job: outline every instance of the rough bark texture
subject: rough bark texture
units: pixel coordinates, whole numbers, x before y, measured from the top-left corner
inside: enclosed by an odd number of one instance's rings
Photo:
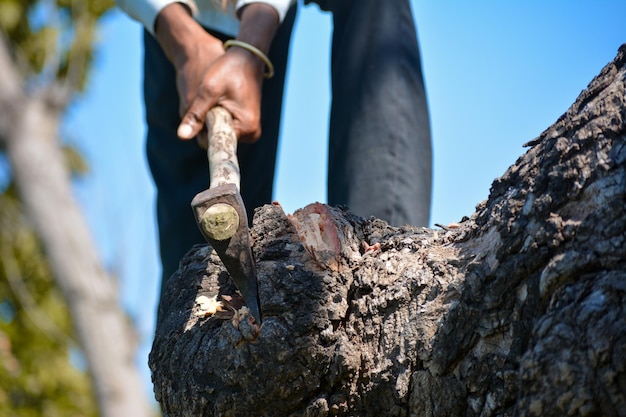
[[[490,197],[455,229],[394,228],[377,219],[364,220],[342,210],[318,204],[310,205],[288,218],[279,206],[266,206],[257,211],[252,232],[259,275],[264,324],[256,340],[248,321],[207,314],[197,297],[233,294],[234,288],[215,254],[206,245],[192,248],[165,292],[150,360],[156,395],[166,416],[564,416],[626,416],[626,44],[613,62],[606,66],[571,107],[555,124],[527,145],[531,148],[492,185]]]

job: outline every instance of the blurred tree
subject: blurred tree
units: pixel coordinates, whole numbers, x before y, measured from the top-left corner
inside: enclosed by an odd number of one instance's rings
[[[23,211],[38,238],[57,285],[69,310],[78,343],[83,352],[92,381],[100,413],[104,417],[134,416],[139,417],[150,415],[150,410],[134,360],[136,337],[119,305],[116,284],[103,268],[94,243],[80,209],[72,194],[70,164],[79,161],[74,153],[63,152],[59,136],[59,120],[74,96],[85,86],[93,56],[93,47],[98,20],[112,5],[112,0],[0,0],[0,150],[7,158],[10,165],[10,177],[19,198],[19,214]],[[5,245],[2,259],[4,286],[12,280],[30,289],[32,305],[24,305],[24,299],[8,298],[0,304],[3,326],[23,324],[27,313],[31,319],[29,325],[51,326],[59,329],[56,339],[63,339],[63,319],[44,321],[41,317],[51,317],[42,303],[53,309],[53,289],[46,298],[45,283],[34,278],[44,276],[46,270],[34,251],[38,245],[32,242],[30,252],[23,248],[17,249],[15,244],[27,244],[28,238],[12,239],[11,234],[1,230],[13,245]],[[55,368],[59,364],[47,354],[40,337],[33,340],[45,358],[31,359],[40,363],[31,370],[25,361],[26,352],[17,353],[8,343],[18,343],[14,331],[0,330],[0,350],[6,375],[22,375],[28,388],[22,391],[22,400],[5,391],[0,392],[0,401],[34,401],[30,394],[38,393],[37,401],[46,402],[44,390],[36,387],[49,378],[63,380],[61,373],[54,372],[46,377],[39,367]],[[4,221],[13,227],[22,224],[22,217]],[[39,268],[38,275],[23,272],[26,264],[28,270]],[[15,236],[26,236],[24,230]],[[65,395],[66,399],[80,392]],[[63,310],[57,305],[61,318]],[[42,415],[56,415],[47,411]],[[87,405],[83,414],[89,414]]]
[[[83,417],[96,415],[96,406],[88,375],[70,363],[70,352],[76,352],[78,347],[72,339],[72,327],[68,310],[54,282],[39,241],[24,216],[13,188],[9,186],[0,196],[0,415],[9,417],[52,416]]]

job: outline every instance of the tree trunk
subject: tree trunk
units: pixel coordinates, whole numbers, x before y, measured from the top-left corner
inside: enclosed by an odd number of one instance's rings
[[[79,207],[72,195],[71,180],[58,141],[59,112],[48,104],[45,95],[35,96],[24,93],[19,78],[4,46],[4,40],[0,38],[0,142],[4,145],[11,164],[12,174],[27,214],[42,242],[60,288],[68,305],[76,331],[92,377],[100,411],[103,417],[118,417],[123,416],[144,417],[152,414],[134,361],[136,340],[129,322],[119,306],[115,282],[103,269],[94,243]]]
[[[395,228],[376,218],[365,220],[339,209],[315,203],[287,217],[276,204],[257,210],[252,230],[264,321],[258,336],[239,312],[229,321],[225,312],[210,314],[201,296],[235,295],[232,283],[209,246],[194,246],[165,290],[150,361],[156,394],[166,416],[564,416],[626,416],[626,48],[623,44],[614,62],[606,66],[560,120],[527,145],[531,148],[492,185],[490,196],[469,219],[443,231],[409,227]]]

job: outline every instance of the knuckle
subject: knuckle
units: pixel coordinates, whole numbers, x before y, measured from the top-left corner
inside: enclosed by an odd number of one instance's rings
[[[198,87],[197,95],[202,98],[209,99],[217,95],[218,88],[218,84],[211,78],[204,80]]]
[[[193,124],[199,124],[203,123],[203,120],[201,115],[197,110],[192,107],[187,112],[185,116],[185,119],[188,123]]]

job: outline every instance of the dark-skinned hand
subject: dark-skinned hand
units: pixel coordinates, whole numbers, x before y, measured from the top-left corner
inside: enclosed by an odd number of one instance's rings
[[[180,111],[182,119],[177,132],[180,139],[187,140],[197,137],[200,145],[206,147],[206,132],[205,121],[207,112],[214,106],[219,105],[227,109],[232,115],[234,131],[241,142],[252,142],[257,141],[261,134],[260,117],[261,89],[263,80],[264,62],[252,52],[240,47],[233,47],[225,52],[221,41],[209,34],[191,17],[190,10],[181,3],[173,3],[162,10],[157,18],[155,29],[156,37],[176,70],[178,91],[180,98]],[[278,15],[272,7],[263,3],[253,3],[246,6],[240,11],[241,23],[237,39],[254,46],[266,54],[278,24]]]

